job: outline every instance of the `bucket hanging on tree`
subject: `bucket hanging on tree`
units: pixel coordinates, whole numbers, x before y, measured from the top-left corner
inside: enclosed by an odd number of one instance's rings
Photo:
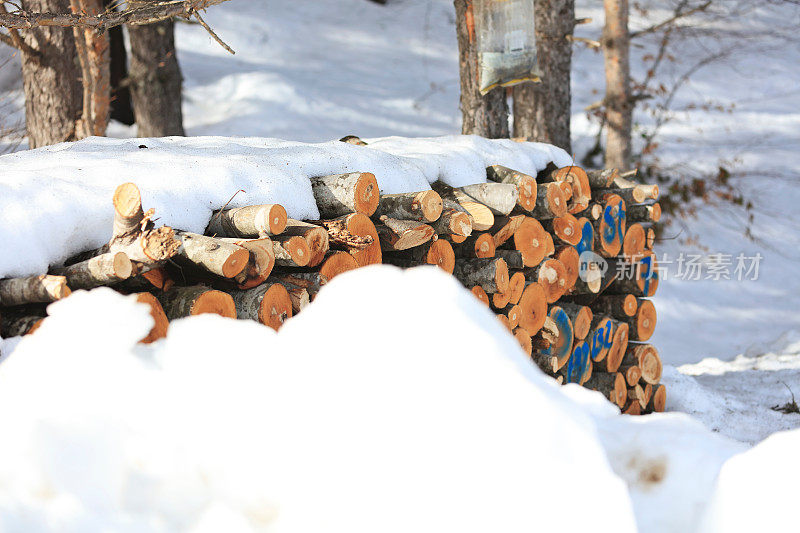
[[[478,63],[479,91],[484,94],[499,86],[507,87],[528,81],[539,81],[536,51],[536,42],[534,22],[534,0],[474,0],[473,9]]]

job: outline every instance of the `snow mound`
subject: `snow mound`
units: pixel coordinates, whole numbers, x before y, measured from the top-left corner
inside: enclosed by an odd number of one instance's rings
[[[800,476],[800,460],[797,455],[800,448],[800,430],[773,434],[751,450],[733,458],[724,465],[720,474],[715,493],[701,529],[702,533],[710,533],[762,531],[785,531],[796,529],[797,522],[798,480]]]
[[[0,428],[0,530],[231,531],[547,531],[566,530],[635,531],[634,519],[625,485],[610,469],[590,416],[527,361],[515,341],[472,296],[449,276],[432,267],[406,271],[380,265],[340,276],[301,314],[276,333],[257,324],[206,315],[173,322],[168,338],[146,347],[134,344],[151,324],[145,307],[108,289],[80,292],[50,307],[51,316],[37,333],[22,340],[0,367]]]
[[[225,138],[221,137],[134,139],[93,138],[0,157],[0,277],[22,276],[42,273],[77,252],[100,246],[110,238],[112,216],[111,197],[116,186],[130,180],[140,187],[146,208],[155,208],[160,223],[202,234],[213,211],[227,204],[232,207],[262,203],[281,203],[293,219],[319,219],[308,177],[356,171],[374,172],[383,193],[413,192],[426,189],[439,178],[456,187],[485,181],[485,166],[499,163],[533,175],[551,162],[561,167],[573,163],[567,153],[550,145],[486,139],[469,135],[420,139],[387,138],[370,141],[370,146],[356,146],[336,141],[313,144],[261,138]]]

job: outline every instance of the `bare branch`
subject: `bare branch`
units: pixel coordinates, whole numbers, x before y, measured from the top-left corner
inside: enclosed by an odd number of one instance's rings
[[[686,11],[678,10],[673,17],[647,28],[634,32],[630,32],[630,38],[635,38],[647,34],[653,33],[658,31],[665,27],[670,25],[682,18],[684,18],[705,10],[712,5],[713,0],[708,0],[703,4],[701,5]]]
[[[220,38],[204,20],[200,15],[199,12],[195,11],[194,15],[198,22],[212,37],[219,44],[227,51],[233,55],[235,55],[235,51]]]
[[[130,25],[145,25],[176,17],[190,18],[198,11],[229,0],[161,0],[150,4],[141,6],[131,7],[122,11],[106,11],[97,15],[91,15],[67,13],[37,13],[18,9],[12,12],[0,12],[0,26],[11,29],[29,29],[42,26],[77,27],[96,30],[102,32],[114,27],[125,24]]]

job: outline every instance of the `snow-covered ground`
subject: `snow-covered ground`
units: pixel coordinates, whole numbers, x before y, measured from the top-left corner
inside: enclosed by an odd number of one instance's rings
[[[800,132],[799,47],[767,36],[798,19],[798,8],[787,3],[719,23],[718,30],[740,40],[735,54],[698,72],[676,97],[676,110],[707,99],[737,105],[732,114],[696,109],[678,112],[664,129],[658,154],[665,166],[685,163],[686,175],[724,164],[734,170],[733,183],[753,203],[752,240],[744,237],[750,212],[730,205],[699,206],[696,218],[675,223],[658,247],[671,258],[722,253],[735,257],[761,255],[758,281],[686,280],[667,274],[656,299],[660,321],[654,340],[666,362],[669,414],[638,419],[620,416],[598,396],[573,386],[557,389],[521,358],[512,339],[451,282],[436,272],[404,274],[379,268],[344,276],[280,333],[208,316],[176,323],[168,339],[149,348],[133,345],[148,319],[138,307],[107,292],[81,293],[53,307],[54,319],[29,339],[0,341],[0,406],[0,425],[4,430],[0,468],[0,530],[95,530],[100,522],[119,530],[159,529],[308,531],[331,530],[604,530],[602,519],[618,530],[663,531],[720,531],[787,530],[799,466],[800,416],[770,410],[800,395],[800,284],[796,272],[800,217],[797,213]],[[451,0],[390,0],[384,7],[365,0],[311,1],[234,0],[209,10],[205,18],[238,53],[230,57],[196,25],[178,26],[179,56],[186,81],[185,112],[189,135],[280,137],[292,141],[327,142],[349,133],[365,137],[451,135],[459,130],[457,62]],[[157,184],[169,173],[181,178],[171,192],[164,182],[144,203],[192,227],[239,188],[276,185],[274,168],[258,165],[268,143],[262,139],[159,141],[93,141],[0,160],[0,183],[18,183],[24,176],[87,177],[86,194],[73,199],[92,216],[112,185],[94,180],[100,168],[118,173],[149,169],[126,179]],[[37,209],[43,241],[28,249],[0,250],[4,273],[57,260],[73,248],[102,240],[105,222],[82,228],[78,217],[63,226],[67,189],[27,197]],[[603,84],[601,56],[580,48],[575,55],[573,128],[578,157],[591,143],[596,127],[585,119],[583,108],[596,100]],[[708,50],[699,36],[686,39],[679,61],[664,74],[666,83]],[[414,331],[426,333],[425,351],[388,326],[394,317],[418,320]],[[595,20],[578,34],[596,38],[603,17],[596,1],[578,1],[577,12]],[[12,67],[4,67],[0,81],[4,102],[21,103]],[[429,315],[450,316],[459,339],[432,334]],[[338,333],[360,323],[368,333],[356,349]],[[347,169],[354,151],[333,143],[342,159],[313,164]],[[124,163],[104,161],[110,147],[130,147]],[[303,194],[283,200],[299,212],[312,208]],[[5,220],[31,213],[29,204],[0,212]],[[414,169],[422,181],[439,170],[420,163]],[[655,9],[637,28],[663,19],[666,12]],[[115,124],[111,134],[130,138],[134,130]],[[2,247],[19,238],[4,226]],[[190,200],[182,186],[194,178]],[[212,190],[217,179],[233,190]],[[225,165],[214,163],[214,154],[225,154]],[[193,204],[173,215],[168,208]],[[650,42],[634,55],[653,50]]]

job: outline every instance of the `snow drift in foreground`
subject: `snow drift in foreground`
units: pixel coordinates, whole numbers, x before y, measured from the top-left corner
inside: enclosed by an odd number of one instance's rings
[[[489,140],[474,136],[449,136],[436,138],[407,139],[395,137],[371,140],[369,146],[356,146],[336,141],[312,144],[261,138],[222,138],[218,137],[139,139],[93,138],[0,157],[0,278],[44,273],[50,265],[61,262],[72,254],[101,245],[110,238],[113,213],[111,200],[114,189],[123,182],[135,182],[141,189],[145,208],[155,208],[160,223],[202,234],[214,209],[254,204],[281,203],[292,219],[320,219],[311,188],[309,177],[356,171],[375,173],[382,193],[412,192],[429,189],[429,184],[440,179],[454,186],[485,182],[485,166],[500,164],[534,175],[552,161],[560,167],[573,163],[566,151],[543,143],[519,143],[509,140]]]
[[[258,324],[206,315],[173,322],[168,338],[148,347],[135,344],[152,324],[146,308],[107,289],[76,293],[50,307],[51,316],[36,334],[23,338],[0,367],[0,530],[148,530],[316,532],[321,531],[636,531],[692,531],[703,518],[706,504],[717,490],[707,528],[741,495],[736,490],[757,472],[760,487],[769,485],[795,454],[789,446],[749,452],[726,464],[719,490],[713,485],[721,466],[744,447],[712,434],[683,414],[624,418],[598,394],[576,387],[559,387],[531,364],[507,331],[457,282],[434,267],[403,271],[383,265],[344,274],[327,287],[312,305],[277,333]],[[765,497],[758,512],[785,518],[791,507],[778,507]]]

